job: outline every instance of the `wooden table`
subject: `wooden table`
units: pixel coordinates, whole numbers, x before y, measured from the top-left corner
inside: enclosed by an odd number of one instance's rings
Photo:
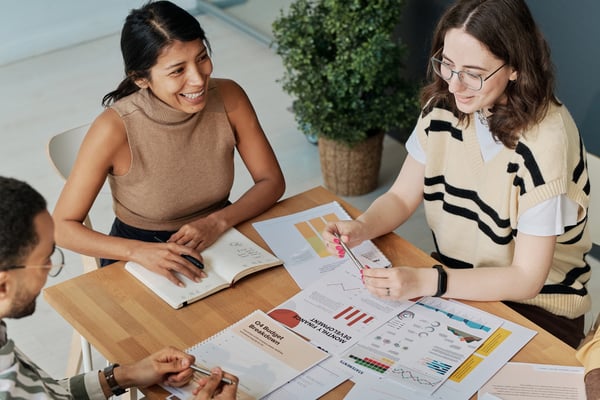
[[[129,363],[136,361],[168,345],[186,349],[234,323],[256,309],[267,311],[280,304],[298,292],[299,288],[283,267],[277,267],[246,277],[232,288],[226,289],[181,309],[174,310],[122,268],[123,262],[88,273],[43,290],[46,300],[110,362]],[[566,344],[499,302],[470,302],[464,302],[539,332],[513,359],[513,361],[567,365],[580,365],[575,357],[575,351]],[[352,217],[357,217],[361,212],[322,187],[318,187],[279,202],[273,208],[256,218],[239,225],[238,229],[258,244],[267,249],[267,245],[252,226],[252,222],[290,214],[335,200],[341,203]],[[434,264],[434,260],[417,248],[395,234],[390,233],[373,241],[382,250],[394,265],[409,265],[429,267]],[[347,381],[321,398],[326,399],[342,399],[350,389],[353,383]],[[143,390],[148,399],[164,399],[168,392],[157,386]]]

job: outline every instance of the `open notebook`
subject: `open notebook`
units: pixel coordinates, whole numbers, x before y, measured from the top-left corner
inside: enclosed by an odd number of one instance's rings
[[[177,286],[162,276],[149,270],[134,262],[126,262],[125,269],[148,287],[172,307],[176,309],[203,298],[228,287],[238,280],[252,273],[276,266],[281,265],[281,261],[270,253],[259,246],[235,228],[231,228],[226,232],[212,245],[202,253],[203,260],[208,277],[197,283],[177,273],[179,279],[183,281],[186,286],[182,288]]]

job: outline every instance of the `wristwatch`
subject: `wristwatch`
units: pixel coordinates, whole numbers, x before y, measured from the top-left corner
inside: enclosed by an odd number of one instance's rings
[[[117,363],[107,366],[103,371],[104,375],[112,393],[115,397],[125,393],[127,391],[121,387],[117,382],[114,376],[114,369],[120,365]]]
[[[436,293],[432,296],[436,297],[440,297],[444,295],[446,293],[447,289],[447,274],[442,265],[437,264],[432,267],[438,271],[438,282],[437,289]]]

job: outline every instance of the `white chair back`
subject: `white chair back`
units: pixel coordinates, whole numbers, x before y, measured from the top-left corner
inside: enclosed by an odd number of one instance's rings
[[[89,128],[89,125],[84,125],[82,126],[65,131],[54,136],[49,141],[47,147],[48,153],[51,163],[61,177],[65,180],[67,179],[75,162],[80,146],[86,133]]]
[[[51,163],[59,175],[65,180],[67,179],[75,162],[80,146],[86,133],[89,128],[89,125],[84,125],[65,131],[54,136],[49,141],[47,147],[48,155]],[[84,270],[86,272],[99,268],[99,259],[81,254]],[[87,215],[83,223],[88,229],[93,229],[90,217]]]
[[[47,151],[50,162],[60,176],[65,180],[67,179],[75,162],[81,143],[90,125],[84,125],[60,133],[52,137],[47,144]],[[67,362],[66,376],[69,377],[78,374],[83,361],[84,372],[88,372],[92,370],[92,364],[91,347],[88,341],[76,331],[74,329],[70,351]],[[81,255],[83,266],[83,273],[87,272],[100,268],[99,260],[92,256]],[[89,228],[93,229],[89,215],[87,215],[83,223]]]

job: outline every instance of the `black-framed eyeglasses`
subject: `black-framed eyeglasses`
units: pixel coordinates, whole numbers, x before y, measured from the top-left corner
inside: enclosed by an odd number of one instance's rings
[[[18,269],[31,268],[42,268],[49,269],[48,275],[51,277],[56,277],[62,270],[64,266],[64,255],[63,251],[59,248],[55,246],[54,250],[49,259],[49,263],[45,265],[18,265],[0,266],[0,271],[6,271]]]
[[[455,73],[456,74],[460,82],[469,89],[476,91],[482,90],[483,83],[489,79],[506,65],[506,63],[503,64],[491,73],[485,78],[478,74],[462,70],[460,71],[453,70],[449,64],[432,56],[431,62],[434,72],[439,76],[446,81],[450,81]],[[441,50],[435,53],[437,54],[442,50]]]

